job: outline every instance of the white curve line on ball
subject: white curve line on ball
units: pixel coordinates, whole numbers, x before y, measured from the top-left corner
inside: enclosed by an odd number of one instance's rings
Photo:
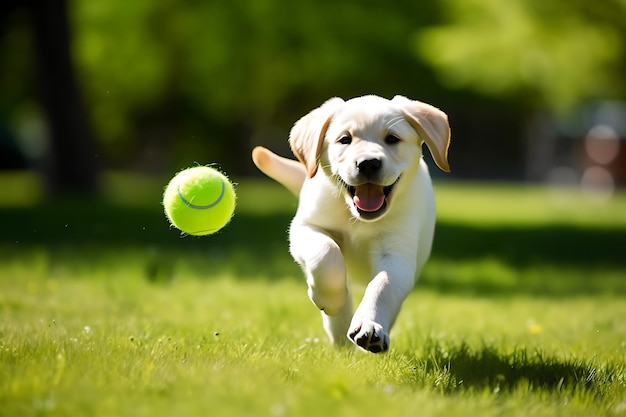
[[[179,183],[178,192],[179,196],[185,205],[186,205],[191,208],[196,209],[207,209],[213,207],[219,203],[223,197],[225,192],[225,186],[224,181],[220,178],[221,184],[222,186],[220,195],[219,195],[215,201],[207,205],[195,205],[188,201],[183,195]]]

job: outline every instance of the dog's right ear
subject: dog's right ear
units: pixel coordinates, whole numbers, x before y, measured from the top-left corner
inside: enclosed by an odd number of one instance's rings
[[[308,178],[312,178],[316,173],[318,168],[320,155],[323,147],[324,138],[328,127],[337,108],[340,104],[345,103],[343,99],[335,97],[328,100],[318,108],[312,111],[297,121],[291,130],[289,140],[290,146],[293,153],[302,164],[304,164]]]
[[[445,172],[450,172],[450,167],[448,161],[448,150],[450,143],[450,128],[447,115],[441,110],[423,102],[406,98],[398,95],[393,98],[392,101],[400,104],[407,117],[407,121],[416,131],[420,137],[427,145],[436,164]]]

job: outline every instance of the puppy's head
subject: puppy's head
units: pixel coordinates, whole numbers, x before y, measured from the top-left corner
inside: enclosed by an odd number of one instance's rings
[[[381,218],[393,203],[394,195],[400,191],[404,176],[411,178],[420,163],[422,143],[426,142],[437,165],[444,171],[449,171],[447,154],[450,138],[450,131],[446,114],[427,104],[398,96],[390,100],[375,96],[365,96],[345,101],[339,98],[331,99],[299,120],[294,126],[290,135],[290,142],[293,153],[305,166],[309,178],[318,174],[318,168],[340,188],[354,217],[362,220],[371,221]]]

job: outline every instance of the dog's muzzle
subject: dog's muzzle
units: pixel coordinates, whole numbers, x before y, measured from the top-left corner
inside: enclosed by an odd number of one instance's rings
[[[342,184],[349,194],[353,203],[361,218],[365,220],[373,220],[379,217],[386,211],[388,204],[388,198],[392,191],[398,180],[389,186],[385,186],[373,183],[364,183],[356,186],[350,185],[341,179]]]

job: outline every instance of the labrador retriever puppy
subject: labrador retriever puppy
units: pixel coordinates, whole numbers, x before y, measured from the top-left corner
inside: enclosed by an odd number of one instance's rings
[[[372,352],[386,352],[390,345],[389,333],[403,302],[413,288],[416,278],[430,255],[435,225],[435,204],[429,170],[422,158],[422,144],[426,143],[436,164],[444,171],[449,172],[447,156],[450,139],[450,130],[446,114],[432,106],[400,96],[388,100],[377,96],[369,95],[345,101],[340,98],[332,98],[296,122],[290,133],[290,146],[298,161],[281,157],[262,147],[253,149],[253,160],[260,170],[299,196],[298,209],[289,229],[290,252],[306,275],[309,299],[321,310],[324,327],[332,343],[340,344],[352,342],[364,350]],[[365,290],[359,306],[354,311],[350,286],[353,281],[365,284]]]

